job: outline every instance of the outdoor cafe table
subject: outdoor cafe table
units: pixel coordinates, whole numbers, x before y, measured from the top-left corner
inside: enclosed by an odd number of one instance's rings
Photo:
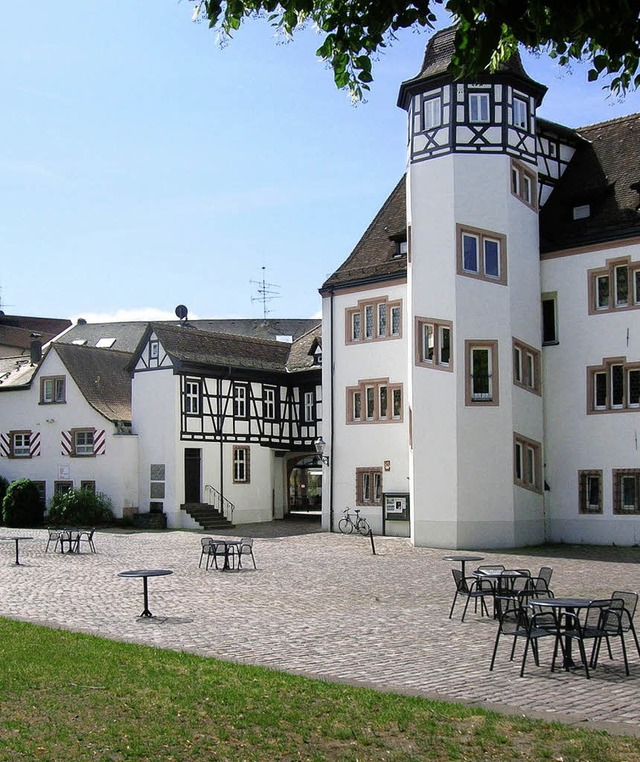
[[[14,565],[20,565],[19,558],[19,542],[22,540],[31,540],[35,539],[31,536],[0,536],[0,541],[4,542],[8,542],[15,541],[15,560]]]
[[[135,570],[125,571],[118,573],[118,576],[128,578],[141,577],[143,581],[144,607],[143,612],[138,616],[143,617],[151,617],[153,616],[148,607],[148,577],[152,577],[169,575],[173,573],[173,570],[159,569],[152,570],[146,569],[142,570]]]
[[[535,606],[550,609],[554,611],[560,612],[564,610],[568,613],[573,614],[582,609],[587,608],[593,604],[596,599],[576,598],[540,598],[535,600]],[[563,667],[567,670],[576,666],[572,658],[572,639],[568,635],[565,639],[565,645]]]
[[[240,540],[229,540],[221,538],[222,539],[215,538],[212,542],[217,545],[224,545],[224,563],[222,569],[223,571],[232,569],[232,568],[229,562],[229,558],[231,554],[231,550],[235,547],[238,552],[242,541]]]
[[[482,580],[490,580],[494,587],[494,618],[500,618],[502,611],[500,596],[508,593],[513,587],[515,579],[522,577],[528,577],[529,575],[516,570],[490,571],[480,570],[473,572],[473,576],[477,579]]]
[[[484,557],[476,555],[449,555],[444,557],[443,556],[443,560],[457,562],[461,563],[461,569],[463,578],[466,576],[466,563],[469,562],[480,561],[484,560]]]

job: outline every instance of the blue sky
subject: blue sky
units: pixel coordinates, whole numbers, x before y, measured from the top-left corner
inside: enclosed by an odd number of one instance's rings
[[[330,71],[312,55],[320,39],[310,30],[288,44],[278,44],[266,22],[248,22],[222,50],[205,24],[191,24],[192,6],[183,0],[111,0],[100,3],[6,3],[1,12],[4,32],[0,60],[4,109],[0,127],[0,300],[5,313],[100,320],[172,317],[176,304],[186,303],[192,317],[260,317],[263,309],[255,282],[265,278],[281,296],[268,302],[269,317],[312,317],[320,311],[319,285],[347,256],[405,169],[405,113],[395,105],[400,82],[418,72],[429,34],[407,32],[375,63],[373,88],[367,103],[353,107],[346,93],[335,89]],[[539,115],[569,126],[585,125],[640,111],[640,96],[635,92],[620,102],[586,79],[586,68],[561,73],[550,58],[523,56],[529,75],[550,87]]]

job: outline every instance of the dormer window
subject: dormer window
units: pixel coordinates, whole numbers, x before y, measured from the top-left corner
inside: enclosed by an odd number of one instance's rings
[[[405,240],[400,240],[395,242],[395,247],[394,258],[406,257],[408,252],[408,242]]]
[[[584,204],[582,205],[578,205],[573,207],[572,216],[574,220],[585,219],[591,217],[591,210],[589,204]]]

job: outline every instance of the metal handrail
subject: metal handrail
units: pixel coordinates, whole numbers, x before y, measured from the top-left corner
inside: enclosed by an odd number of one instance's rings
[[[235,508],[234,504],[221,494],[214,486],[207,484],[204,489],[207,500],[207,504],[213,507],[217,510],[227,519],[233,524],[233,515]]]

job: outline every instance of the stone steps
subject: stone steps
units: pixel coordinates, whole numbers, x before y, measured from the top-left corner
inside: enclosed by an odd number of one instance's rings
[[[222,515],[220,511],[205,503],[190,503],[181,505],[181,510],[183,510],[201,526],[205,530],[229,528],[234,526],[231,522]]]

